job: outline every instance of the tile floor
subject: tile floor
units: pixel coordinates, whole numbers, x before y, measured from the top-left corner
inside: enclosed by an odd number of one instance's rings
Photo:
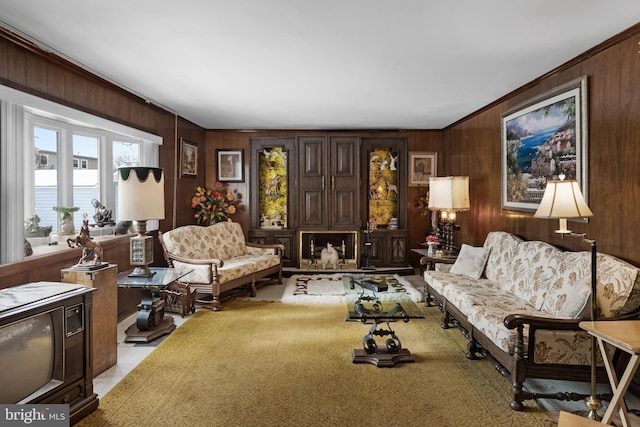
[[[106,370],[93,379],[94,388],[94,392],[97,393],[99,398],[103,396],[110,390],[136,366],[154,350],[168,335],[159,338],[149,343],[129,343],[125,342],[126,335],[125,330],[136,321],[137,313],[136,312],[118,324],[117,347],[117,364]],[[178,314],[172,313],[168,313],[174,320],[177,328],[189,318],[188,314],[184,319]]]

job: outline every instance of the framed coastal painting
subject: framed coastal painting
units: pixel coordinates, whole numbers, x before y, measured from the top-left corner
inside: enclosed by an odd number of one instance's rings
[[[409,152],[409,187],[423,187],[429,185],[429,178],[437,176],[437,152]]]
[[[243,173],[244,169],[243,154],[243,149],[230,150],[222,149],[216,149],[216,180],[222,182],[244,182],[244,177]]]
[[[198,156],[198,148],[197,144],[188,141],[181,137],[180,173],[181,176],[197,176]]]
[[[502,209],[535,213],[539,205],[548,181],[558,179],[562,173],[566,180],[576,180],[587,202],[587,78],[584,76],[543,94],[503,114],[501,119],[502,159],[501,165]]]

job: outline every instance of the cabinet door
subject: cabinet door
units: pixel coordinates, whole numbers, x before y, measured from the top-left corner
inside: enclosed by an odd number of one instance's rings
[[[358,137],[331,137],[330,142],[329,187],[329,229],[344,230],[354,230],[359,228],[359,221],[358,212],[359,200],[357,191],[359,180]]]
[[[299,167],[299,227],[302,229],[328,229],[327,206],[327,193],[326,189],[328,184],[326,174],[328,158],[326,137],[322,136],[318,137],[299,137],[299,156],[300,160]]]

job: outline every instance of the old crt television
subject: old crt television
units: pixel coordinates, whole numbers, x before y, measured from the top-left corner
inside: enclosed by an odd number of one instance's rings
[[[82,286],[56,282],[38,282],[0,290],[0,366],[4,367],[0,380],[0,403],[50,403],[69,404],[72,421],[76,411],[87,411],[93,405],[97,406],[97,398],[93,392],[90,352],[90,308],[92,303],[91,292],[95,289]]]

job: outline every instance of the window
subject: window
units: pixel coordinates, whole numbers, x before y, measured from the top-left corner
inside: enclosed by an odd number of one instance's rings
[[[0,217],[0,263],[16,261],[24,258],[23,247],[25,225],[29,218],[37,215],[40,219],[38,226],[51,226],[51,236],[47,239],[29,239],[37,254],[37,244],[45,244],[51,240],[66,241],[67,236],[58,237],[58,213],[54,211],[53,206],[70,206],[80,208],[74,215],[75,233],[79,230],[85,212],[91,225],[96,209],[94,202],[98,201],[113,212],[112,219],[117,222],[117,167],[124,165],[158,166],[158,146],[163,142],[160,137],[27,94],[0,85],[0,129],[4,130],[0,144],[0,203],[3,207]],[[97,227],[92,229],[92,235],[99,235],[101,230]]]
[[[37,158],[38,158],[36,165],[37,165],[37,168],[47,168],[49,164],[49,156],[46,154],[37,154]]]

